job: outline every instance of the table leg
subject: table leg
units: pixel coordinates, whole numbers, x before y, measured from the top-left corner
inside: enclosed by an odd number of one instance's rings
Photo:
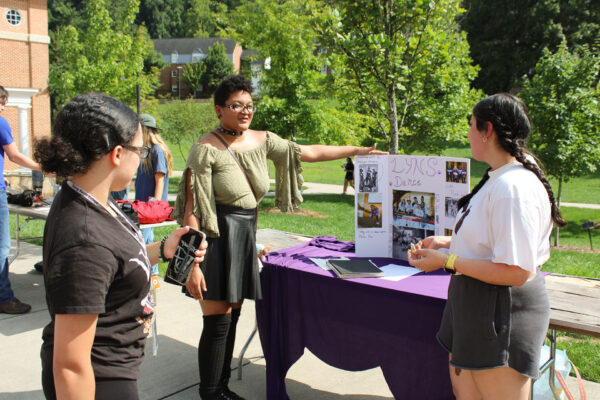
[[[556,349],[556,330],[551,329],[549,334],[550,346],[550,356],[552,360],[549,371],[549,381],[550,387],[553,393],[553,395],[556,400],[560,400],[560,395],[555,385],[555,376],[556,370],[555,372]]]
[[[544,374],[547,369],[549,372],[549,384],[553,394],[553,399],[560,400],[560,396],[555,385],[555,371],[556,349],[556,331],[553,329],[549,329],[547,336],[550,343],[550,347],[549,356],[548,360],[540,367],[540,375]],[[531,386],[529,398],[530,400],[534,400],[534,385],[537,381],[533,381]]]
[[[9,265],[16,259],[19,254],[20,250],[20,230],[21,228],[19,224],[19,214],[15,214],[16,217],[15,224],[16,229],[15,230],[16,250],[12,257],[9,259],[8,263]],[[26,224],[27,222],[23,223]]]
[[[238,357],[238,380],[242,380],[242,379],[243,357],[253,338],[257,332],[258,330],[258,324],[259,323],[255,322],[255,326],[253,330],[249,336],[246,342],[242,348]]]

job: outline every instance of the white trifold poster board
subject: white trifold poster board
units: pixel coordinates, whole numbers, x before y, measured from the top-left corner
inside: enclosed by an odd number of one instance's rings
[[[356,256],[363,257],[391,257],[407,261],[407,252],[411,243],[415,243],[431,235],[451,235],[454,226],[458,199],[469,192],[470,168],[470,160],[465,158],[426,156],[391,155],[387,156],[355,156],[355,166]]]

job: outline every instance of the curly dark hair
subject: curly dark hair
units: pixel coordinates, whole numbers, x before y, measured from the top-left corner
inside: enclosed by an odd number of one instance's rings
[[[231,75],[225,78],[224,78],[217,88],[214,93],[214,105],[225,106],[225,103],[232,93],[240,90],[248,92],[250,94],[252,94],[252,87],[251,83],[248,79],[241,75]]]
[[[551,207],[552,220],[560,227],[564,226],[568,223],[563,219],[555,200],[552,188],[543,171],[532,159],[531,153],[527,150],[526,141],[531,131],[531,121],[528,114],[526,105],[516,96],[505,93],[500,93],[488,97],[477,103],[472,110],[475,118],[478,131],[486,130],[486,122],[491,122],[496,132],[500,146],[507,152],[514,157],[527,169],[533,172],[543,184],[547,192]],[[473,189],[471,193],[458,200],[458,209],[466,208],[470,200],[480,189],[489,178],[489,167],[481,180]]]
[[[0,105],[6,103],[9,95],[7,90],[2,86],[0,84]]]
[[[54,123],[52,137],[39,140],[35,146],[34,158],[40,163],[44,171],[56,173],[58,177],[68,177],[77,175],[87,172],[92,162],[96,161],[119,145],[130,143],[138,128],[138,116],[131,108],[117,100],[104,94],[96,93],[86,93],[78,96],[69,101],[58,114]]]

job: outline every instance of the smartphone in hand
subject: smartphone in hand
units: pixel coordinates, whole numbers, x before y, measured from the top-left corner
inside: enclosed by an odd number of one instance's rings
[[[190,227],[188,232],[181,237],[175,252],[168,265],[165,277],[165,281],[174,284],[185,285],[191,270],[194,265],[195,253],[206,236],[204,232]]]

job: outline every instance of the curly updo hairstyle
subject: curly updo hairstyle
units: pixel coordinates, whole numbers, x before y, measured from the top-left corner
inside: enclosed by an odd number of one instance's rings
[[[225,106],[225,103],[232,93],[240,90],[248,92],[250,94],[252,94],[252,87],[251,83],[248,79],[241,75],[231,75],[225,78],[224,78],[217,88],[214,93],[214,104],[220,106]]]
[[[44,138],[36,143],[34,157],[41,165],[44,171],[56,173],[58,177],[69,177],[85,173],[93,162],[98,160],[117,146],[130,143],[138,128],[138,116],[132,109],[119,101],[107,95],[98,93],[86,93],[78,96],[69,101],[58,114],[53,126],[53,135],[49,138]]]
[[[500,93],[486,98],[477,103],[473,109],[473,116],[475,117],[477,129],[482,132],[487,129],[486,122],[491,122],[496,132],[499,145],[508,153],[514,157],[527,169],[533,172],[543,184],[547,192],[551,207],[551,213],[554,223],[561,227],[567,224],[560,212],[555,200],[552,188],[543,171],[533,160],[533,158],[526,148],[526,141],[531,131],[531,124],[526,105],[518,98],[510,94]],[[466,208],[470,200],[480,189],[489,178],[489,167],[480,182],[474,187],[471,193],[461,198],[458,202],[458,209]]]

